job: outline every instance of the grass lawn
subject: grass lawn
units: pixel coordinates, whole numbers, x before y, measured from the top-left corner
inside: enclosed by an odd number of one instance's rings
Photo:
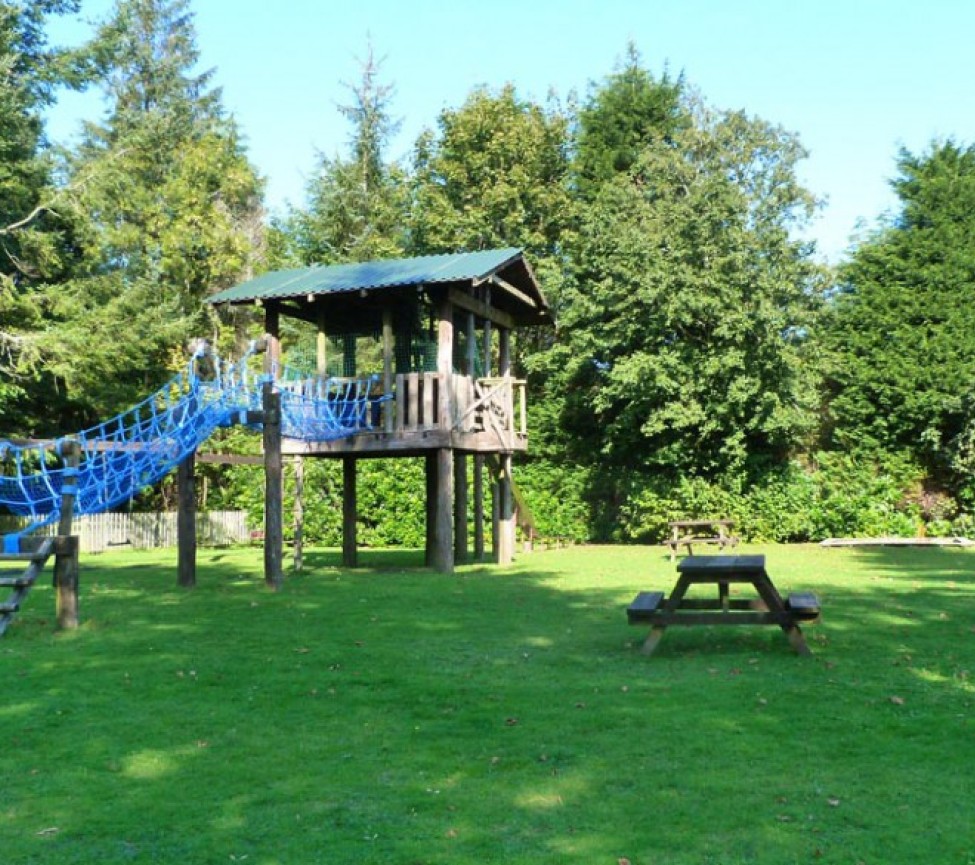
[[[660,548],[578,548],[525,555],[509,570],[467,565],[451,577],[422,570],[420,554],[365,550],[360,571],[343,571],[334,551],[311,551],[306,570],[274,595],[262,585],[260,549],[201,551],[195,591],[175,587],[175,551],[87,556],[82,563],[81,629],[54,635],[52,591],[39,586],[0,645],[1,715],[5,739],[0,766],[0,860],[7,865],[34,863],[353,863],[475,865],[486,863],[775,863],[975,863],[975,553],[958,549],[823,549],[819,547],[745,547],[768,556],[768,570],[781,591],[815,590],[823,603],[823,620],[804,629],[815,657],[798,658],[777,628],[672,628],[650,659],[637,651],[646,629],[627,626],[624,608],[638,589],[670,589],[674,568]]]

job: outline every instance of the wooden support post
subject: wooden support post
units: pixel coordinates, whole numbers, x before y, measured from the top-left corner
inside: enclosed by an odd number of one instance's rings
[[[491,546],[492,556],[492,560],[497,563],[500,559],[501,511],[501,485],[499,479],[495,478],[491,481],[492,529]]]
[[[492,373],[492,323],[489,319],[485,319],[483,327],[484,332],[483,361],[483,376],[490,377]],[[490,286],[485,286],[485,303],[490,309],[491,299],[491,293]]]
[[[436,481],[433,510],[434,510],[433,547],[431,551],[431,565],[434,569],[443,573],[452,573],[454,566],[454,549],[452,541],[453,520],[452,515],[453,491],[453,450],[449,448],[439,448],[435,453],[434,458]]]
[[[393,385],[394,341],[393,334],[393,313],[391,308],[387,307],[383,311],[383,394],[387,396],[392,393]],[[391,402],[382,403],[383,409],[383,429],[388,434],[392,434],[394,427],[394,410]]]
[[[511,452],[500,454],[499,497],[498,505],[499,511],[498,563],[504,565],[513,562],[516,539],[516,523],[512,482],[512,459]],[[511,349],[510,330],[506,328],[499,328],[499,374],[508,379],[511,375]],[[508,393],[509,399],[505,408],[510,423],[512,408],[509,389]]]
[[[264,373],[277,375],[280,364],[280,316],[277,304],[269,302],[265,307],[265,328],[266,350],[264,358]]]
[[[436,517],[436,501],[438,485],[437,480],[438,463],[436,453],[428,452],[425,456],[425,565],[432,568],[434,564],[434,557]]]
[[[454,525],[453,529],[454,541],[454,559],[457,564],[467,561],[468,551],[468,495],[467,462],[466,455],[461,452],[455,452],[453,461],[454,501],[453,517]]]
[[[357,526],[357,466],[355,457],[347,456],[343,458],[343,566],[354,569],[358,565],[356,532]]]
[[[297,455],[294,459],[295,489],[294,512],[294,532],[293,567],[296,572],[300,572],[303,567],[303,521],[304,513],[303,504],[304,482],[304,458]]]
[[[467,375],[473,378],[476,377],[476,359],[477,355],[476,346],[476,322],[474,312],[468,312],[466,318],[466,363],[467,367],[466,371]]]
[[[71,535],[74,504],[77,494],[77,477],[80,460],[79,446],[73,442],[64,446],[63,455],[65,462],[63,477],[58,534],[55,543],[55,560],[53,581],[56,594],[56,616],[58,629],[77,629],[79,622],[79,538]]]
[[[316,358],[316,371],[318,378],[323,380],[328,377],[327,366],[327,345],[326,322],[324,310],[320,308],[318,312],[317,319]]]
[[[452,389],[450,385],[453,368],[453,337],[454,333],[453,320],[453,307],[446,293],[437,306],[438,324],[437,332],[438,336],[437,370],[440,381],[437,415],[439,419],[439,426],[443,429],[451,429],[453,414],[451,400]]]
[[[196,585],[196,565],[197,543],[196,517],[195,464],[195,452],[188,455],[177,467],[178,506],[177,519],[178,569],[177,580],[180,587],[191,588]]]
[[[484,560],[485,554],[484,490],[484,456],[480,454],[474,455],[473,484],[474,534],[474,560],[480,562]]]
[[[272,589],[278,590],[283,582],[283,466],[281,442],[281,403],[280,394],[274,390],[271,382],[265,382],[262,390],[263,416],[263,437],[265,472],[265,526],[264,549],[265,583]]]
[[[516,531],[513,490],[511,481],[512,459],[511,454],[500,454],[501,469],[498,486],[498,501],[499,515],[497,549],[497,562],[501,565],[510,564],[514,558]]]

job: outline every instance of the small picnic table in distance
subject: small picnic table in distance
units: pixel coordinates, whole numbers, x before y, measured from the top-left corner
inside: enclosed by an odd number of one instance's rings
[[[686,546],[688,555],[693,555],[692,544],[716,544],[721,551],[728,547],[735,547],[740,540],[731,534],[734,524],[734,520],[722,519],[702,519],[673,521],[668,523],[672,536],[665,542],[670,548],[670,559],[674,562],[679,546]]]
[[[799,626],[799,621],[811,621],[819,617],[819,600],[812,593],[795,593],[783,599],[765,570],[765,555],[722,556],[690,556],[677,565],[679,577],[668,599],[663,592],[640,592],[627,609],[629,623],[633,625],[651,625],[651,630],[641,650],[647,655],[655,650],[669,625],[775,625],[781,627],[795,651],[803,656],[811,654]],[[717,585],[717,598],[686,598],[687,592],[695,584]],[[747,583],[754,587],[758,597],[750,599],[729,597],[730,583]]]

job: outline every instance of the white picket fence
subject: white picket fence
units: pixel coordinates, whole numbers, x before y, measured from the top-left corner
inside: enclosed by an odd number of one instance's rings
[[[177,514],[173,512],[149,513],[107,513],[78,517],[73,522],[72,533],[80,537],[81,552],[98,552],[123,547],[141,549],[172,547],[177,546]],[[248,541],[250,537],[245,511],[211,511],[197,514],[197,541],[200,546],[217,546]],[[17,531],[30,523],[27,519],[0,515],[0,534]],[[49,526],[38,533],[44,536],[55,535],[56,526]]]

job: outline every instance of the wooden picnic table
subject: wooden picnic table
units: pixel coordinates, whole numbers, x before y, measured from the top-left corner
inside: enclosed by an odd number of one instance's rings
[[[671,532],[671,536],[666,543],[670,548],[670,555],[671,561],[675,561],[679,546],[686,546],[689,557],[693,555],[693,544],[713,544],[718,546],[720,550],[737,546],[739,538],[731,534],[735,521],[727,519],[675,520],[668,523]]]
[[[783,599],[765,569],[765,555],[725,556],[691,556],[678,563],[678,579],[669,597],[665,597],[663,592],[640,592],[627,609],[629,623],[633,625],[651,625],[651,630],[641,650],[646,654],[652,654],[662,638],[667,627],[675,625],[775,625],[780,627],[797,653],[811,655],[798,623],[817,619],[820,611],[818,598],[810,593],[794,593]],[[717,598],[688,598],[687,593],[692,586],[701,584],[717,586]],[[755,589],[756,598],[730,598],[729,587],[731,583],[751,585]]]

